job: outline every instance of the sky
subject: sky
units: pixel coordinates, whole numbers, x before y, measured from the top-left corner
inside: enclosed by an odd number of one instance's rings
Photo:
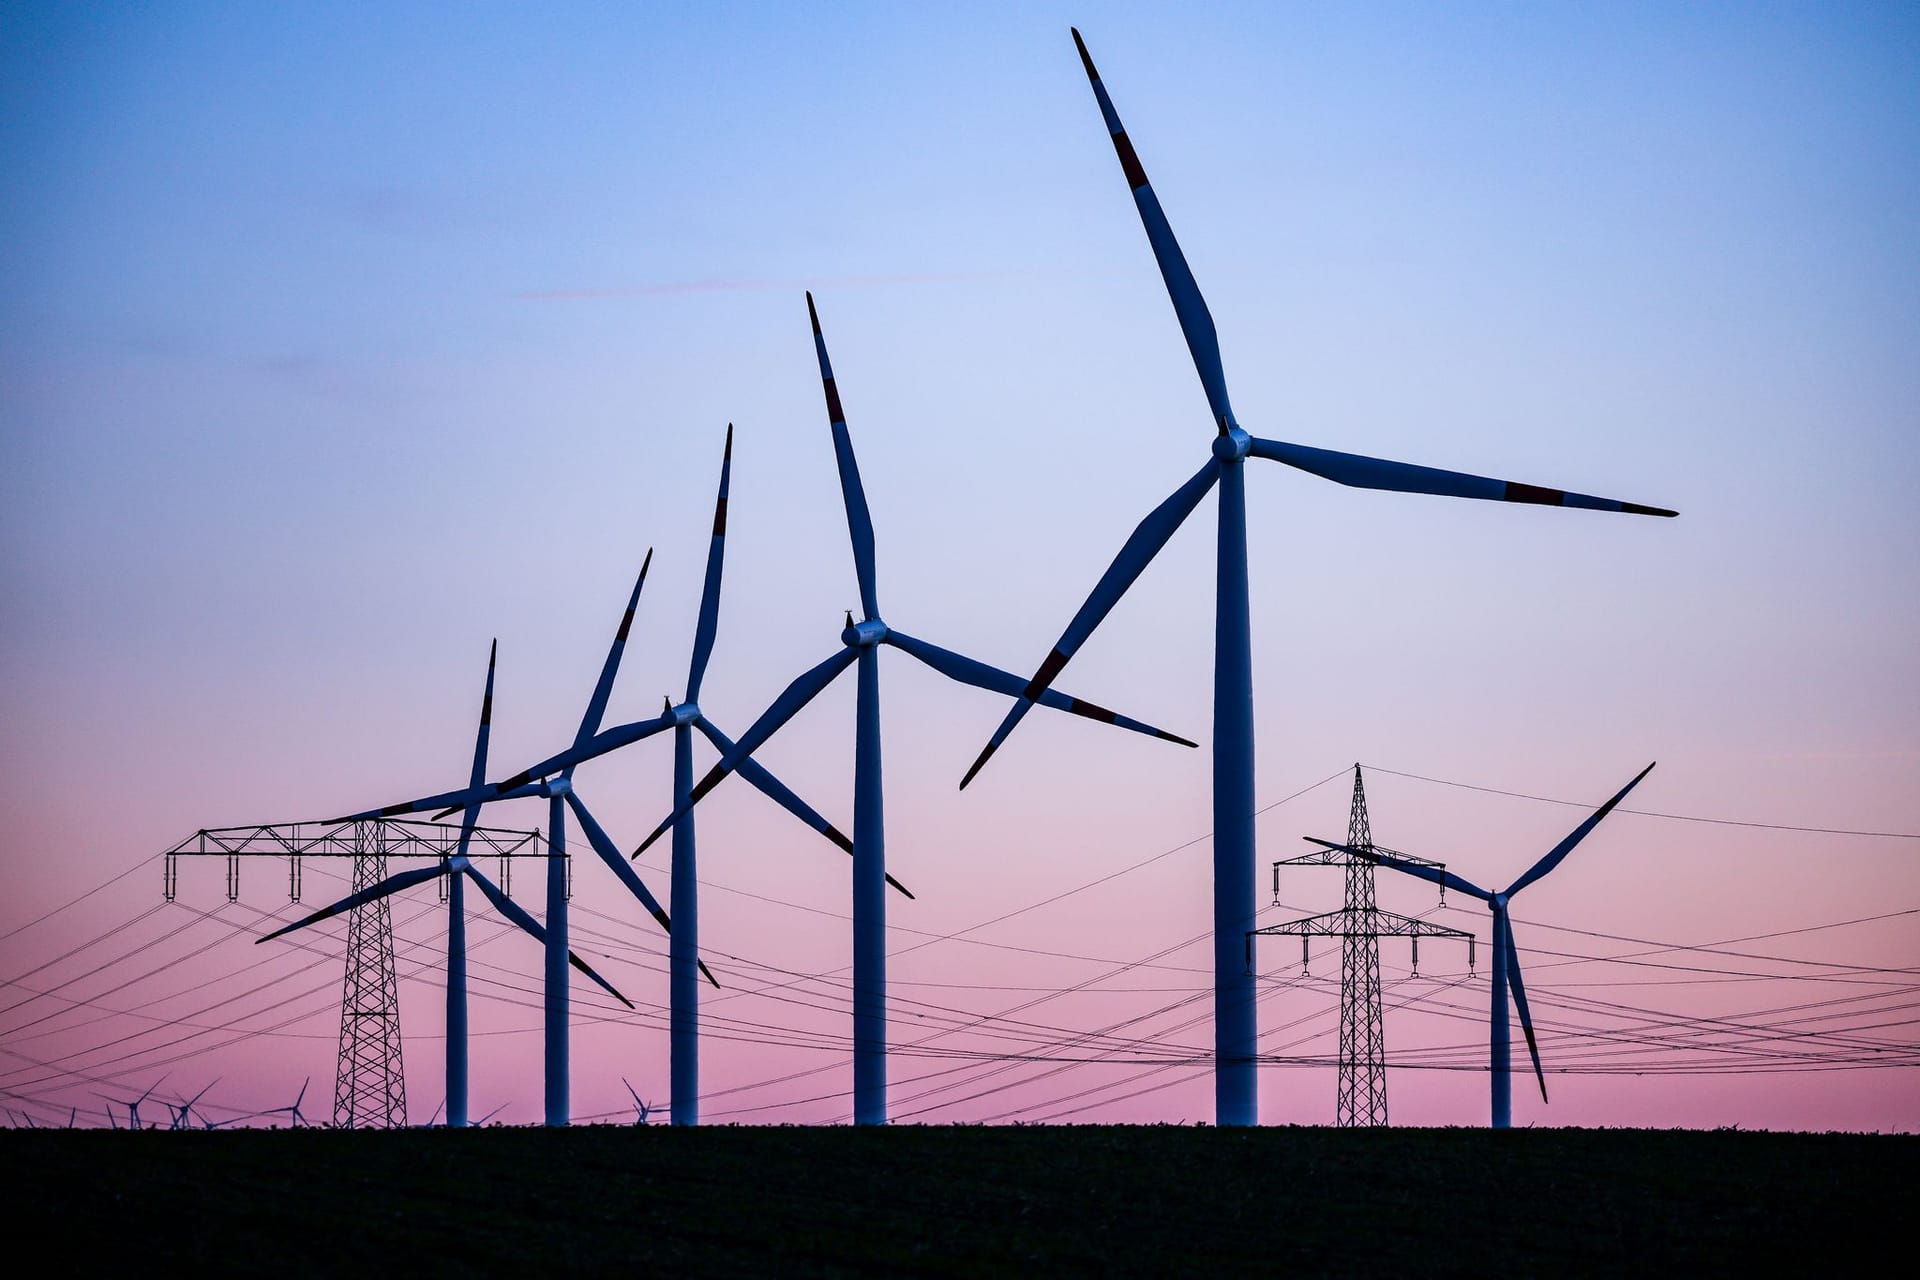
[[[1208,412],[1066,29],[1079,25],[1213,310],[1239,419],[1254,434],[1679,508],[1672,522],[1349,490],[1256,462],[1248,486],[1261,867],[1345,830],[1352,763],[1365,762],[1375,839],[1504,885],[1575,825],[1581,809],[1420,779],[1595,805],[1656,759],[1628,807],[1762,827],[1617,814],[1514,908],[1547,1063],[1553,1102],[1516,1085],[1516,1123],[1915,1130],[1920,1068],[1831,1069],[1876,1053],[1911,1063],[1920,938],[1920,518],[1920,372],[1920,18],[1909,5],[1165,6],[19,5],[0,14],[0,874],[0,1051],[8,1106],[94,1106],[93,1093],[223,1080],[209,1099],[241,1115],[333,1076],[340,934],[272,953],[248,944],[288,907],[284,864],[250,864],[231,906],[217,863],[189,864],[165,905],[157,855],[200,828],[316,819],[464,783],[487,646],[500,641],[493,759],[516,768],[569,740],[642,556],[656,554],[608,719],[641,719],[682,694],[725,426],[736,428],[724,605],[703,706],[736,736],[798,671],[831,654],[856,590],[801,291],[816,296],[877,528],[882,612],[902,629],[1025,675],[1037,665],[1136,522],[1205,460]],[[888,865],[919,897],[890,905],[895,951],[969,929],[894,960],[895,1043],[950,1033],[893,1061],[897,1115],[921,1120],[1208,1120],[1209,755],[1036,713],[964,794],[954,785],[1006,708],[892,653],[883,659]],[[702,1060],[709,1118],[833,1123],[848,1116],[849,860],[738,783],[701,806],[702,940],[723,983]],[[1211,709],[1213,502],[1207,500],[1076,658],[1059,687],[1205,742]],[[579,865],[576,926],[641,1016],[576,993],[575,1114],[620,1114],[623,1078],[665,1101],[663,940],[601,866]],[[1484,1123],[1486,975],[1435,943],[1415,978],[1394,941],[1382,946],[1395,1122]],[[1262,944],[1263,1123],[1330,1121],[1338,954]],[[530,1123],[539,1106],[538,955],[476,925],[474,1111]],[[438,905],[421,889],[399,903],[409,1107],[422,1120],[441,1097]],[[811,706],[759,758],[835,821],[851,825],[852,683]],[[581,769],[582,793],[627,848],[668,812],[670,752],[657,740]],[[1293,871],[1262,924],[1339,905],[1337,873]],[[1007,1061],[1118,1024],[1094,1064]],[[1433,894],[1382,875],[1382,904],[1414,915]],[[1759,1027],[1818,1057],[1788,1072]],[[1486,935],[1486,918],[1453,902],[1435,918]],[[532,829],[545,811],[530,801],[487,820]],[[515,896],[539,910],[538,873],[520,868]],[[340,885],[308,864],[306,906]],[[664,843],[640,867],[664,896]]]

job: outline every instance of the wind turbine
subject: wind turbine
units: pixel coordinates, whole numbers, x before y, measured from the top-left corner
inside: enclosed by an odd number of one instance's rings
[[[717,633],[730,483],[732,427],[729,423],[685,699],[676,707],[669,698],[661,716],[598,733],[597,729],[632,614],[632,602],[573,746],[509,780],[480,789],[482,802],[528,795],[566,795],[597,853],[651,906],[657,919],[669,931],[671,1103],[673,1124],[692,1125],[699,1121],[699,975],[718,985],[698,957],[698,882],[694,818],[691,814],[693,730],[698,729],[724,757],[737,745],[708,718],[698,699]],[[672,928],[668,916],[646,895],[638,877],[572,791],[569,778],[576,765],[669,728],[674,734],[674,803],[682,817],[672,825]],[[854,843],[756,761],[743,756],[737,768],[751,784],[851,855]],[[435,803],[465,804],[472,791],[433,798]],[[908,898],[914,896],[889,875],[886,882]],[[557,777],[531,781],[559,770]]]
[[[278,1114],[288,1114],[290,1128],[312,1127],[301,1112],[301,1105],[311,1079],[309,1076],[303,1084],[293,1104],[261,1111],[257,1116],[268,1116]]]
[[[549,933],[471,863],[467,853],[481,803],[477,798],[466,802],[456,854],[436,866],[400,872],[256,940],[258,944],[332,917],[363,904],[443,876],[447,876],[449,921],[446,1000],[446,1072],[449,1127],[466,1128],[468,1068],[464,877],[471,879],[498,912],[546,947]],[[468,790],[482,788],[488,748],[497,644],[491,650]],[[568,950],[567,961],[631,1009],[632,1003],[581,959]],[[549,894],[559,859],[556,850],[549,867]],[[549,1003],[555,983],[550,968],[548,973]]]
[[[213,1080],[190,1100],[179,1103],[176,1108],[171,1128],[177,1130],[191,1128],[192,1109],[213,1086],[218,1083],[220,1078]]]
[[[1440,867],[1407,861],[1373,849],[1359,849],[1310,837],[1309,842],[1348,853],[1486,902],[1493,916],[1491,991],[1491,1126],[1498,1129],[1511,1126],[1509,985],[1544,1102],[1547,1094],[1510,921],[1509,901],[1519,891],[1550,873],[1624,798],[1655,766],[1652,762],[1505,890],[1491,893]]]
[[[111,1104],[117,1102],[129,1110],[129,1128],[136,1130],[142,1128],[139,1117],[138,1109],[167,1077],[164,1075],[147,1088],[138,1098],[131,1101],[102,1094],[95,1094],[110,1104],[106,1109],[111,1123],[118,1127],[111,1110]]]
[[[635,1126],[642,1126],[648,1124],[648,1118],[652,1108],[650,1104],[643,1100],[628,1080],[622,1076],[622,1081],[632,1097],[636,1108],[636,1115]]]
[[[853,859],[855,1121],[874,1125],[886,1121],[885,886],[890,880],[885,871],[879,706],[878,647],[885,644],[898,648],[951,680],[1011,696],[1025,687],[1019,677],[901,632],[881,619],[877,601],[874,533],[854,453],[812,295],[806,296],[849,529],[864,617],[856,624],[849,610],[837,653],[795,679],[632,856],[638,857],[729,773],[743,768],[754,751],[847,668],[858,662]],[[1086,702],[1050,690],[1039,699],[1047,706],[1192,747],[1192,742]]]
[[[1079,34],[1074,39],[1204,389],[1216,431],[1207,463],[1139,523],[960,783],[964,789],[1211,488],[1220,486],[1214,681],[1213,794],[1216,1123],[1223,1125],[1257,1124],[1255,983],[1243,960],[1243,940],[1255,915],[1254,733],[1243,462],[1250,457],[1269,459],[1350,487],[1672,517],[1672,510],[1249,436],[1238,424],[1231,409],[1213,320],[1171,228]]]

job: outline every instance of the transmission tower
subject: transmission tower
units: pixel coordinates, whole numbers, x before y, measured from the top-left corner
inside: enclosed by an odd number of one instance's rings
[[[1274,896],[1277,903],[1281,865],[1342,866],[1346,872],[1343,910],[1304,918],[1248,933],[1249,965],[1254,935],[1299,935],[1302,939],[1302,964],[1312,937],[1339,937],[1343,946],[1336,1122],[1337,1127],[1384,1127],[1388,1122],[1384,1032],[1379,964],[1379,938],[1387,935],[1413,938],[1413,960],[1417,971],[1419,936],[1438,936],[1468,939],[1470,969],[1473,943],[1470,933],[1383,911],[1375,903],[1374,863],[1334,848],[1274,863]],[[1346,846],[1358,850],[1373,850],[1361,768],[1356,763]],[[1443,864],[1388,850],[1405,861],[1434,866]]]
[[[239,901],[242,861],[263,858],[287,859],[289,901],[300,902],[304,860],[352,858],[354,892],[370,887],[385,879],[388,857],[444,861],[464,849],[471,858],[499,857],[501,890],[510,892],[513,859],[550,857],[540,833],[483,827],[472,828],[463,842],[460,825],[387,819],[381,820],[202,829],[164,853],[164,895],[167,902],[177,899],[181,858],[224,858],[228,901]],[[393,1128],[406,1126],[399,1007],[389,899],[382,898],[352,909],[347,916],[347,946],[333,1118],[335,1128]],[[566,866],[566,889],[571,896],[571,861]],[[444,895],[446,878],[437,881]]]
[[[399,1128],[407,1124],[397,983],[389,899],[382,897],[350,911],[334,1106],[334,1125],[343,1128]],[[384,835],[378,820],[355,823],[354,892],[373,886],[386,878]]]

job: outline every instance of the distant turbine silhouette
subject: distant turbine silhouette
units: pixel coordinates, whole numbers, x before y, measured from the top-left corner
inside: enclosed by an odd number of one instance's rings
[[[217,1077],[191,1099],[180,1103],[174,1108],[175,1112],[171,1129],[191,1129],[192,1110],[212,1087],[219,1082],[220,1077]]]
[[[467,852],[481,803],[477,798],[466,803],[456,854],[436,866],[400,872],[256,940],[257,945],[340,914],[362,904],[441,877],[447,876],[449,917],[446,1004],[446,1064],[448,1125],[457,1128],[466,1127],[468,1094],[467,1003],[464,878],[471,879],[498,912],[546,947],[547,931],[470,863]],[[489,738],[497,641],[490,655],[471,772],[470,790],[483,786]],[[575,954],[567,952],[569,963],[630,1008],[630,1001]]]
[[[267,1109],[257,1113],[258,1117],[284,1114],[289,1116],[289,1128],[312,1127],[305,1117],[301,1109],[305,1094],[312,1078],[308,1077],[303,1084],[294,1102],[287,1106]]]
[[[1311,843],[1335,849],[1487,902],[1493,918],[1491,993],[1491,1126],[1505,1129],[1511,1124],[1511,1048],[1508,991],[1511,986],[1513,1011],[1518,1015],[1544,1102],[1546,1087],[1509,915],[1509,900],[1518,892],[1548,874],[1596,827],[1655,766],[1651,763],[1502,892],[1488,891],[1443,868],[1405,861],[1372,848],[1362,849],[1309,837]]]
[[[1257,1034],[1253,977],[1243,960],[1244,936],[1255,925],[1254,732],[1243,461],[1250,457],[1269,459],[1351,487],[1664,516],[1671,510],[1254,437],[1240,428],[1231,410],[1214,322],[1164,213],[1077,30],[1074,39],[1202,384],[1217,433],[1208,462],[1138,525],[959,784],[965,788],[1025,715],[1211,488],[1220,485],[1216,578],[1213,798],[1216,1122],[1221,1125],[1257,1124]]]
[[[147,1088],[137,1099],[129,1100],[96,1093],[96,1095],[108,1103],[107,1112],[110,1121],[116,1129],[118,1126],[111,1109],[111,1104],[116,1102],[129,1109],[129,1128],[136,1130],[142,1128],[139,1116],[139,1107],[168,1077],[164,1074]]]
[[[838,652],[796,679],[633,854],[635,858],[681,819],[730,772],[741,768],[769,737],[851,665],[858,664],[853,889],[855,1066],[854,1105],[856,1124],[886,1122],[885,885],[890,882],[885,869],[881,764],[878,649],[883,643],[900,649],[953,681],[1009,695],[1018,693],[1024,684],[1017,676],[903,633],[880,619],[877,601],[874,530],[813,298],[809,292],[807,302],[851,540],[864,617],[857,624],[848,612]],[[1196,744],[1153,727],[1050,690],[1039,698],[1047,706],[1188,746]]]
[[[640,1126],[648,1124],[652,1106],[641,1098],[630,1082],[623,1077],[622,1081],[632,1097],[636,1111],[635,1125]]]

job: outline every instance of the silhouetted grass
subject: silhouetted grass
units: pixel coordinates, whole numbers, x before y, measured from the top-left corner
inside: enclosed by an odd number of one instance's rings
[[[0,1138],[13,1257],[39,1251],[88,1269],[107,1264],[267,1274],[635,1271],[667,1276],[1002,1275],[1218,1273],[1563,1274],[1682,1269],[1691,1274],[1862,1267],[1909,1223],[1920,1160],[1920,1137],[1612,1130],[1338,1130],[1088,1127],[832,1128],[499,1128],[458,1132],[225,1131],[221,1132],[7,1131]]]

